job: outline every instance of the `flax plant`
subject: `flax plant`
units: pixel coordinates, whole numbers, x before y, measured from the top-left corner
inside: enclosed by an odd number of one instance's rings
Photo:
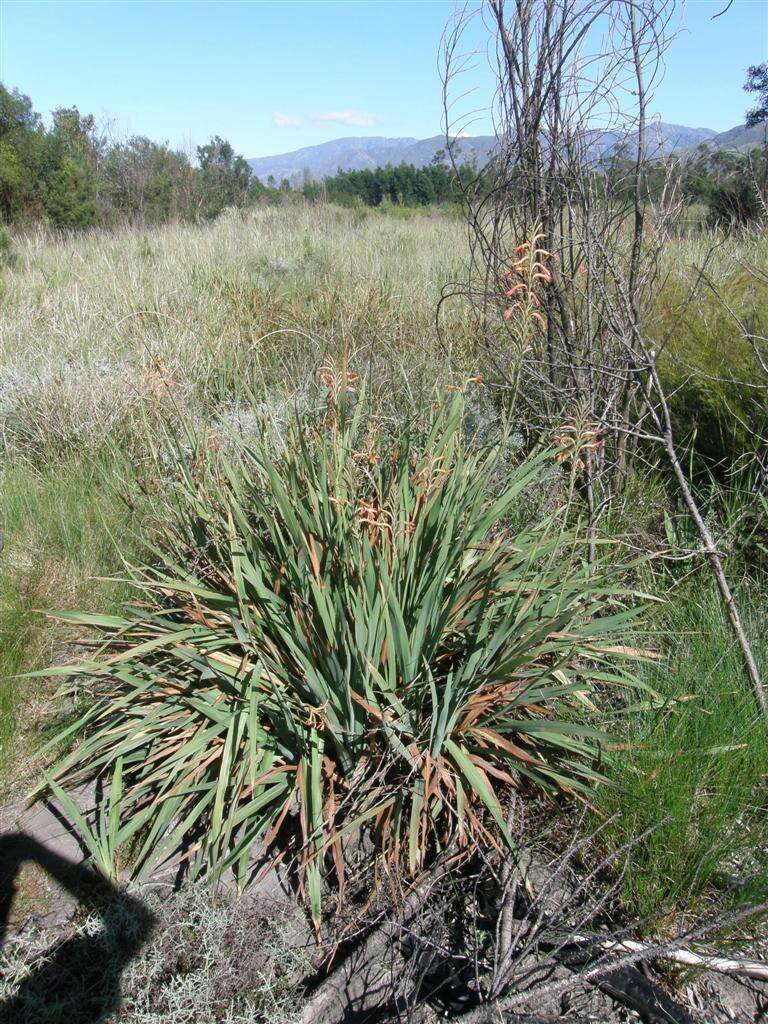
[[[528,492],[553,470],[553,454],[543,451],[511,467],[503,444],[482,448],[467,437],[461,393],[439,409],[428,429],[401,428],[388,440],[372,439],[352,375],[325,373],[329,410],[323,420],[296,419],[286,443],[276,447],[264,436],[227,459],[221,451],[182,460],[176,487],[166,501],[155,559],[132,573],[141,598],[122,615],[70,617],[105,636],[89,662],[58,671],[90,680],[95,700],[54,743],[71,745],[50,773],[50,783],[66,808],[73,787],[95,777],[120,792],[99,819],[110,837],[91,836],[94,850],[127,851],[136,873],[177,854],[186,858],[193,873],[219,874],[230,867],[242,885],[257,861],[294,854],[314,918],[319,920],[325,869],[344,887],[346,839],[363,829],[386,864],[414,873],[449,843],[461,851],[515,844],[505,825],[504,801],[511,791],[588,794],[600,780],[601,706],[615,701],[616,688],[636,685],[627,667],[637,654],[620,637],[636,618],[636,601],[611,580],[587,571],[582,542],[554,514],[517,529]]]

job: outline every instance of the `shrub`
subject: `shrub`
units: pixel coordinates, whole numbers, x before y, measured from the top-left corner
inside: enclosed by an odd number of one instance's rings
[[[765,262],[764,246],[758,234],[744,234],[737,243],[727,242],[715,262],[711,239],[681,246],[671,259],[675,261],[653,305],[653,334],[670,339],[659,360],[659,369],[670,398],[676,437],[692,447],[695,464],[726,468],[755,451],[755,437],[765,435],[768,408],[757,382],[762,373],[749,340],[744,337],[731,311],[755,334],[765,334],[764,324],[768,315],[768,289],[750,274],[747,265]],[[697,267],[706,267],[714,288],[696,285],[695,273]],[[688,299],[695,292],[695,302]]]
[[[733,227],[747,224],[758,220],[763,212],[756,186],[747,173],[743,172],[734,182],[723,185],[715,185],[710,192],[708,223],[714,227]]]
[[[332,401],[323,427],[297,420],[281,453],[259,436],[235,463],[220,459],[205,467],[201,456],[182,462],[177,492],[166,508],[155,562],[134,575],[144,599],[123,616],[78,616],[75,621],[105,631],[103,646],[92,662],[61,671],[91,678],[97,698],[62,739],[79,729],[85,737],[54,769],[52,787],[67,811],[77,813],[63,787],[94,776],[112,777],[99,834],[85,833],[95,857],[107,866],[119,848],[132,845],[136,872],[185,844],[192,872],[219,872],[231,865],[243,883],[254,855],[273,845],[296,852],[315,917],[320,911],[321,869],[328,855],[343,882],[342,836],[366,826],[383,857],[413,870],[453,837],[465,849],[508,842],[500,796],[507,787],[586,792],[599,777],[595,764],[601,737],[596,701],[602,690],[630,680],[617,663],[633,655],[615,637],[636,615],[611,583],[587,572],[580,543],[549,517],[516,531],[509,523],[523,492],[542,478],[552,461],[541,453],[513,468],[504,462],[504,445],[481,448],[467,441],[458,397],[422,435],[405,427],[391,442],[365,443],[360,427],[362,403],[354,414]],[[327,383],[337,397],[346,389],[330,372]]]
[[[11,237],[6,230],[0,227],[0,267],[7,266],[13,266],[16,261],[16,254]]]

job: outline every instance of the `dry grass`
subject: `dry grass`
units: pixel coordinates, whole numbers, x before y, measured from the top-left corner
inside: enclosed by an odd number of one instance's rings
[[[226,213],[213,224],[83,233],[58,240],[42,232],[15,240],[15,265],[0,270],[0,431],[7,454],[92,453],[111,437],[124,449],[134,447],[146,432],[148,418],[181,410],[207,422],[234,415],[243,387],[271,409],[307,390],[317,367],[347,348],[354,369],[368,376],[375,406],[387,412],[422,406],[448,372],[445,345],[450,346],[454,369],[477,369],[468,315],[458,302],[444,309],[444,345],[437,337],[434,312],[444,283],[461,278],[466,259],[465,229],[460,221],[435,214],[403,218],[326,206],[295,206]],[[744,295],[741,261],[765,263],[767,246],[763,237],[726,238],[698,232],[680,240],[666,251],[665,282],[658,299],[658,331],[661,336],[672,326],[677,378],[685,372],[694,348],[703,354],[709,374],[721,370],[733,324],[713,297],[706,295],[680,314],[695,269],[708,261],[709,272],[730,294]]]
[[[444,357],[436,338],[434,312],[442,283],[459,272],[463,247],[461,224],[443,218],[422,216],[403,220],[372,214],[361,219],[350,212],[329,207],[299,208],[226,215],[210,226],[168,226],[151,232],[89,233],[54,242],[42,233],[17,242],[18,260],[0,279],[4,310],[0,338],[0,425],[8,450],[39,451],[47,433],[55,447],[93,448],[107,435],[138,431],[140,413],[163,401],[207,415],[213,405],[227,404],[244,381],[265,399],[298,391],[325,357],[348,347],[354,362],[372,370],[378,394],[415,402],[443,371]],[[460,344],[462,322],[457,319],[454,332]]]

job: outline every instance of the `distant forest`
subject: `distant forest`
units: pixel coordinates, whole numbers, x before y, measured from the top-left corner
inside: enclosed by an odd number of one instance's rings
[[[342,171],[317,183],[306,171],[301,181],[259,181],[245,159],[225,140],[217,136],[197,148],[194,162],[189,155],[139,135],[115,142],[99,131],[94,118],[73,107],[56,108],[47,127],[28,96],[0,85],[0,222],[10,225],[45,223],[66,230],[128,222],[149,223],[212,219],[225,209],[294,201],[329,201],[344,205],[421,207],[455,205],[461,200],[462,184],[477,178],[481,189],[493,188],[493,166],[480,174],[468,164],[455,170],[442,150],[430,165],[421,168],[404,164],[368,170]],[[685,201],[705,204],[712,222],[745,222],[760,215],[759,201],[768,180],[768,147],[748,154],[710,150],[705,144],[676,162],[674,169]],[[608,195],[622,190],[634,163],[629,154],[616,149],[595,172]],[[643,183],[649,200],[659,197],[669,169],[650,162]]]

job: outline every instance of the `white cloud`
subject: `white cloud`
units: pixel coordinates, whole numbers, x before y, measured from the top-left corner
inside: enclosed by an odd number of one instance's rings
[[[376,124],[376,118],[370,114],[355,108],[349,108],[336,112],[328,112],[315,115],[313,119],[318,122],[333,122],[350,126],[361,127],[370,127]]]
[[[278,127],[299,127],[302,123],[302,119],[298,116],[277,111],[273,112],[273,122]]]

